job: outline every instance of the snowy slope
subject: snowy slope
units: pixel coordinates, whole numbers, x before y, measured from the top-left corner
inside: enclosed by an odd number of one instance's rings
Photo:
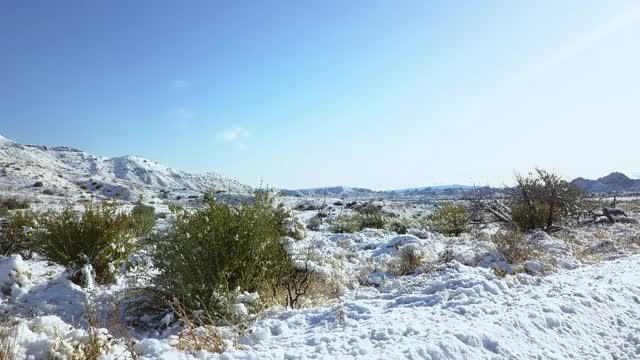
[[[68,196],[81,194],[87,190],[103,197],[117,197],[133,201],[138,196],[153,197],[158,195],[160,190],[189,194],[213,190],[223,190],[235,193],[244,193],[249,189],[236,181],[215,173],[201,174],[192,174],[172,169],[153,161],[136,156],[127,156],[110,158],[91,154],[83,151],[67,147],[20,145],[1,136],[0,141],[0,190],[12,192],[38,193],[38,190],[48,189],[55,194]],[[40,180],[43,184],[42,189],[34,189],[33,185]]]

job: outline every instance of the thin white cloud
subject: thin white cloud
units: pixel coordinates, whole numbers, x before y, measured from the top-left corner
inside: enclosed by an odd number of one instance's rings
[[[172,83],[172,88],[177,89],[184,89],[189,87],[190,85],[190,83],[188,81],[179,79],[178,80],[174,80]]]
[[[231,128],[227,128],[222,130],[219,134],[219,138],[226,142],[234,142],[239,141],[249,136],[249,132],[245,129],[241,127],[235,127]]]
[[[217,133],[217,138],[222,141],[229,144],[233,144],[241,150],[243,150],[247,147],[244,141],[248,138],[250,134],[248,130],[244,128],[240,127],[229,127],[231,128],[226,128]]]

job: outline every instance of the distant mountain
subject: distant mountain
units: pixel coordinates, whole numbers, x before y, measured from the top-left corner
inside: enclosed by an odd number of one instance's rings
[[[640,192],[640,180],[630,178],[624,174],[619,172],[614,172],[606,176],[595,180],[585,179],[581,177],[574,179],[572,183],[587,192]]]
[[[382,194],[381,193],[370,189],[341,186],[332,186],[334,187],[313,188],[293,190],[281,190],[281,194],[288,196],[311,197],[336,197],[340,198],[345,197],[371,197]]]
[[[211,190],[222,190],[232,193],[246,192],[249,188],[236,181],[215,173],[199,174],[192,174],[167,167],[156,162],[137,156],[107,157],[92,154],[73,148],[61,146],[22,145],[0,136],[0,191],[4,191],[36,195],[41,191],[68,196],[92,195],[102,197],[117,197],[126,200],[136,200],[141,195],[148,199],[159,196],[166,197],[185,197]],[[33,186],[41,182],[42,186]]]
[[[356,198],[379,197],[422,197],[427,196],[450,195],[462,194],[467,191],[475,187],[463,185],[440,185],[438,186],[411,188],[395,190],[379,191],[363,188],[358,188],[342,186],[338,186],[321,188],[313,188],[293,190],[281,190],[282,195],[305,197],[325,197]]]

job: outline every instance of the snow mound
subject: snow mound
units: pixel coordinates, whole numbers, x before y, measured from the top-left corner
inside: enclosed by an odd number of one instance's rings
[[[26,293],[31,284],[31,271],[28,265],[25,263],[20,255],[13,255],[11,256],[0,259],[0,289],[2,293],[9,294],[11,297],[16,298]]]

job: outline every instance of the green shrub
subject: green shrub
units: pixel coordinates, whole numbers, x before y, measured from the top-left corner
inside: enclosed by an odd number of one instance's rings
[[[352,214],[354,215],[343,215],[338,217],[331,225],[331,231],[335,233],[354,233],[360,230],[361,226],[358,215]]]
[[[9,215],[6,225],[1,228],[0,235],[0,255],[7,256],[13,254],[29,255],[27,253],[35,249],[35,236],[38,224],[34,215],[31,211],[17,211]]]
[[[45,184],[41,181],[38,181],[34,183],[33,186],[36,187],[43,187],[44,185]]]
[[[155,226],[156,222],[155,209],[151,206],[145,205],[140,202],[134,206],[131,212],[131,221],[132,229],[134,236],[139,237],[144,236],[150,234]]]
[[[529,207],[527,202],[523,201],[515,201],[511,206],[512,218],[515,223],[520,229],[525,230],[541,229],[545,228],[549,215],[549,206],[541,202],[536,202],[533,208]]]
[[[91,264],[96,274],[96,281],[101,284],[107,283],[113,280],[112,266],[119,267],[137,247],[132,232],[132,221],[130,215],[119,213],[113,203],[103,203],[97,205],[91,204],[85,205],[85,210],[81,214],[69,207],[60,213],[50,212],[44,217],[43,224],[46,232],[39,241],[39,248],[46,257],[53,261],[71,268],[82,265],[86,260]]]
[[[362,214],[358,216],[360,224],[360,230],[367,228],[376,229],[384,229],[387,224],[387,218],[380,212],[373,213],[367,214]]]
[[[451,203],[446,203],[434,211],[429,217],[427,222],[429,226],[439,233],[450,236],[458,236],[467,230],[469,216],[467,210],[462,205],[458,205]]]
[[[331,227],[331,231],[335,233],[354,233],[366,228],[377,229],[384,229],[387,225],[387,217],[380,211],[369,213],[358,213],[340,216],[335,219]]]
[[[10,210],[27,209],[31,206],[28,201],[24,201],[13,198],[8,198],[0,200],[0,216],[4,216],[8,215]]]
[[[292,262],[281,241],[283,235],[282,216],[273,206],[272,197],[266,193],[257,193],[252,201],[233,207],[208,198],[201,209],[190,211],[177,207],[171,207],[176,216],[175,224],[167,233],[158,237],[155,241],[154,259],[160,274],[157,278],[157,286],[186,306],[190,311],[203,310],[211,317],[224,317],[228,315],[229,295],[232,291],[258,292],[264,298],[276,295],[282,275],[291,272]]]
[[[389,223],[388,227],[390,231],[392,231],[398,234],[406,234],[411,224],[409,220],[405,218],[401,218],[399,219],[395,219]]]

